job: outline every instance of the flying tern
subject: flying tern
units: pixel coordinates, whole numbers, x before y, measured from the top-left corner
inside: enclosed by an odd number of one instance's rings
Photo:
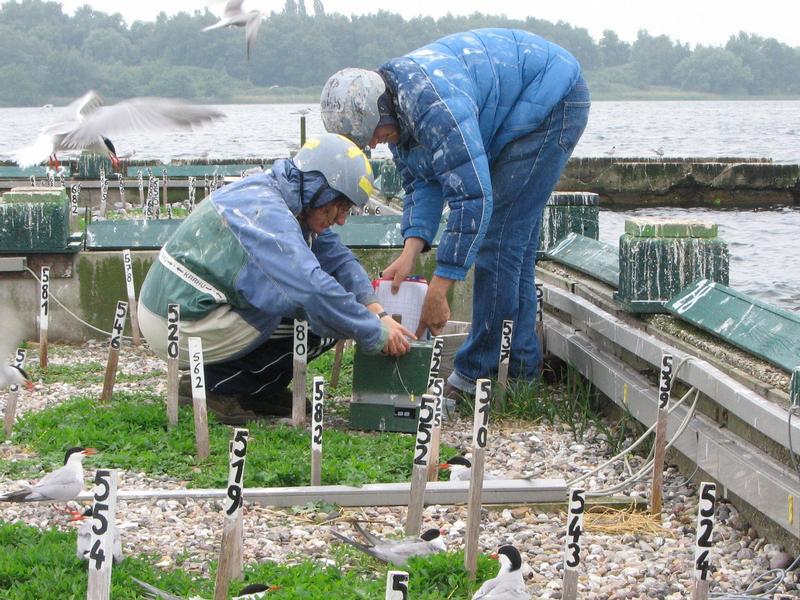
[[[257,35],[264,14],[258,10],[253,10],[246,12],[242,9],[243,0],[228,0],[225,7],[223,16],[218,22],[201,30],[204,32],[225,27],[244,27],[247,51],[247,56],[249,60]]]
[[[233,600],[254,600],[266,597],[266,595],[270,592],[280,588],[277,586],[269,586],[259,583],[246,585]],[[169,593],[136,578],[130,577],[133,581],[143,588],[144,592],[144,597],[150,599],[177,600],[184,600],[183,598]],[[187,600],[205,600],[198,596],[192,596]]]
[[[96,450],[92,448],[74,447],[69,449],[66,453],[64,466],[46,475],[36,484],[22,489],[6,493],[0,497],[0,501],[7,502],[19,502],[52,501],[66,502],[75,499],[84,488],[84,472],[82,462],[85,457],[96,454]]]
[[[368,543],[363,544],[345,536],[332,529],[331,532],[335,537],[346,543],[351,545],[385,563],[390,563],[400,566],[405,565],[409,559],[415,556],[421,556],[445,551],[446,547],[441,537],[442,532],[438,529],[433,528],[426,531],[418,538],[406,538],[399,540],[384,540],[365,530],[355,521],[353,525]]]
[[[67,150],[88,150],[110,158],[116,170],[120,165],[113,143],[106,136],[132,130],[161,130],[173,127],[189,128],[223,118],[225,114],[213,108],[193,105],[176,99],[145,97],[128,99],[112,106],[103,106],[103,99],[94,91],[89,91],[65,108],[66,118],[41,129],[37,138],[32,145],[18,150],[14,153],[14,160],[23,168],[35,165],[49,158],[51,167],[58,168],[57,152]]]
[[[519,552],[513,545],[504,545],[498,549],[497,553],[492,556],[500,561],[500,569],[495,577],[484,582],[477,592],[473,595],[472,600],[528,600],[532,597],[526,590],[521,570],[522,560]]]

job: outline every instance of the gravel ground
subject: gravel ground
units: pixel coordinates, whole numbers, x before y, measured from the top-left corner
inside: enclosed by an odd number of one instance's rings
[[[617,527],[617,532],[592,528],[592,516],[588,514],[582,543],[584,558],[578,594],[587,599],[680,599],[690,597],[697,506],[695,490],[672,468],[666,472],[663,520],[659,523],[639,515],[634,525]],[[219,502],[187,500],[120,502],[116,517],[124,525],[123,543],[126,554],[145,553],[155,555],[158,567],[180,567],[204,575],[219,549],[223,519]],[[245,560],[290,562],[313,558],[325,561],[333,537],[327,531],[331,526],[348,535],[351,527],[340,518],[349,515],[370,521],[369,528],[379,535],[402,535],[405,508],[373,507],[328,514],[273,509],[252,504],[244,506]],[[497,476],[571,479],[590,470],[609,456],[606,443],[590,428],[582,443],[576,443],[567,427],[528,423],[491,423],[486,469]],[[513,543],[522,552],[527,586],[534,598],[560,598],[565,520],[563,511],[547,512],[541,506],[484,509],[480,539],[481,551],[492,552],[500,543]],[[740,591],[752,578],[773,566],[785,566],[792,559],[750,527],[731,504],[723,501],[718,504],[714,534],[712,593]],[[77,394],[99,394],[103,384],[58,383],[47,385],[38,383],[35,392],[22,396],[18,413],[44,409]],[[460,549],[465,531],[466,507],[433,506],[425,508],[423,528],[434,526],[444,529],[449,550]],[[7,522],[20,521],[39,527],[69,528],[67,517],[51,506],[43,505],[5,505],[0,508],[0,519]],[[91,343],[75,347],[51,347],[50,363],[105,362],[107,344]],[[165,370],[165,365],[146,350],[123,347],[121,371],[132,376]],[[179,489],[181,483],[168,477],[153,477],[143,473],[121,472],[120,489]],[[442,440],[466,452],[471,440],[471,418],[445,422]],[[628,468],[619,462],[587,480],[588,490],[605,487],[623,479]],[[118,383],[117,389],[144,390],[165,394],[164,374],[138,381]],[[25,456],[27,451],[8,442],[0,446],[0,459],[9,460]],[[797,571],[788,575],[780,591],[800,596],[800,576]],[[634,485],[625,493],[632,497],[646,496],[649,482]],[[0,492],[14,488],[20,482],[0,481]],[[630,467],[635,470],[641,458],[630,457]],[[38,360],[34,349],[27,360]],[[87,481],[94,474],[87,468]]]

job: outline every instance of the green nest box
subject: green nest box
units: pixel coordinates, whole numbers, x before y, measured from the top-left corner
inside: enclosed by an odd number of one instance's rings
[[[599,197],[596,193],[578,192],[553,192],[547,202],[542,217],[541,232],[537,254],[538,259],[544,258],[546,252],[556,246],[557,242],[572,233],[578,234],[595,240],[599,238]]]
[[[705,279],[727,285],[729,278],[729,257],[727,244],[717,236],[717,225],[708,221],[644,218],[626,220],[625,231],[619,241],[619,288],[614,298],[629,311],[639,313],[654,313],[667,312],[663,305],[682,290],[697,280]]]
[[[69,231],[69,203],[65,190],[61,188],[37,187],[18,187],[4,193],[0,202],[0,253],[60,253],[77,251],[80,246],[80,235],[77,240],[71,239]]]
[[[353,394],[351,407],[350,426],[356,429],[415,433],[417,428],[420,398],[426,389],[432,351],[432,342],[428,341],[423,342],[413,341],[409,352],[400,357],[392,357],[381,354],[373,355],[365,354],[356,346],[353,365]]]
[[[76,169],[74,175],[77,177],[89,179],[99,179],[101,167],[106,177],[109,181],[109,186],[112,178],[116,179],[114,173],[112,161],[107,156],[85,152],[78,157],[76,164]],[[160,170],[158,172],[160,176]]]

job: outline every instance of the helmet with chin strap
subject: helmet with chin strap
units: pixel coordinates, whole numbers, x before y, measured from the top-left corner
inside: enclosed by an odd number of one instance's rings
[[[328,79],[323,89],[320,102],[322,121],[327,131],[344,135],[351,139],[361,148],[368,145],[381,118],[379,107],[379,99],[386,91],[386,85],[381,75],[374,71],[357,68],[347,68],[337,72]]]
[[[340,135],[332,134],[322,134],[309,139],[297,153],[292,160],[297,169],[304,173],[320,172],[330,187],[343,195],[361,209],[365,206],[373,190],[374,177],[370,163],[366,156],[352,141]]]

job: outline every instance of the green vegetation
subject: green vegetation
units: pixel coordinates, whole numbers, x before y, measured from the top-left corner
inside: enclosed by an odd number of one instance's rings
[[[86,363],[78,363],[67,365],[50,363],[46,369],[41,369],[37,363],[26,366],[26,370],[33,381],[45,384],[64,383],[87,385],[103,382],[106,366],[97,362],[90,362]],[[142,374],[127,374],[119,370],[116,377],[116,382],[128,382],[141,381],[154,378],[163,377],[165,373],[160,371],[152,371]]]
[[[722,47],[699,46],[693,49],[664,35],[654,36],[642,29],[633,43],[625,42],[609,29],[596,42],[584,28],[529,17],[523,20],[477,13],[468,16],[418,17],[407,20],[386,10],[355,17],[326,13],[318,0],[312,15],[301,0],[287,2],[282,13],[273,12],[261,26],[253,56],[247,62],[243,32],[237,28],[201,33],[202,28],[218,20],[207,8],[169,17],[161,12],[154,21],[126,23],[118,13],[110,15],[82,5],[73,16],[66,15],[58,2],[39,0],[3,3],[0,10],[0,105],[11,106],[66,102],[93,88],[111,99],[153,94],[216,102],[317,102],[322,85],[330,74],[346,66],[375,68],[389,58],[403,54],[448,34],[479,27],[514,27],[534,32],[570,50],[581,62],[596,98],[669,97],[670,93],[693,97],[797,96],[800,92],[800,51],[774,39],[738,32]]]
[[[77,397],[45,411],[25,415],[16,426],[13,442],[36,452],[40,458],[17,461],[0,461],[0,477],[34,479],[62,464],[64,449],[78,445],[97,448],[100,455],[93,462],[108,468],[118,468],[155,475],[164,474],[185,480],[188,487],[224,487],[227,483],[228,444],[232,429],[209,418],[211,457],[202,465],[196,461],[192,413],[190,408],[181,408],[178,427],[168,431],[163,399],[153,394],[135,393],[116,393],[107,405],[100,405],[95,398]],[[408,481],[413,458],[414,437],[402,434],[345,432],[328,428],[324,433],[323,484],[351,484]],[[273,426],[259,422],[247,425],[251,433],[245,478],[247,487],[299,486],[308,484],[310,476],[310,444],[308,431],[284,426]],[[443,446],[442,453],[455,452],[452,448]]]
[[[0,524],[0,586],[5,600],[29,600],[33,598],[86,598],[86,568],[75,556],[75,532],[43,531],[21,524]],[[330,598],[364,599],[383,597],[386,567],[350,548],[335,545],[330,553],[336,565],[325,566],[306,560],[295,566],[285,566],[270,562],[245,567],[245,584],[258,582],[281,587],[268,597],[278,599],[326,600]],[[410,597],[422,600],[467,600],[479,583],[470,583],[463,568],[463,553],[449,553],[430,557],[413,559],[407,568],[410,574]],[[122,600],[141,598],[137,587],[130,578],[135,577],[181,597],[196,595],[212,598],[216,564],[212,566],[212,578],[200,580],[180,570],[165,572],[150,566],[154,560],[141,556],[129,558],[113,568],[111,597]],[[478,582],[494,575],[497,563],[480,555],[478,562]],[[233,592],[242,587],[234,583]]]

